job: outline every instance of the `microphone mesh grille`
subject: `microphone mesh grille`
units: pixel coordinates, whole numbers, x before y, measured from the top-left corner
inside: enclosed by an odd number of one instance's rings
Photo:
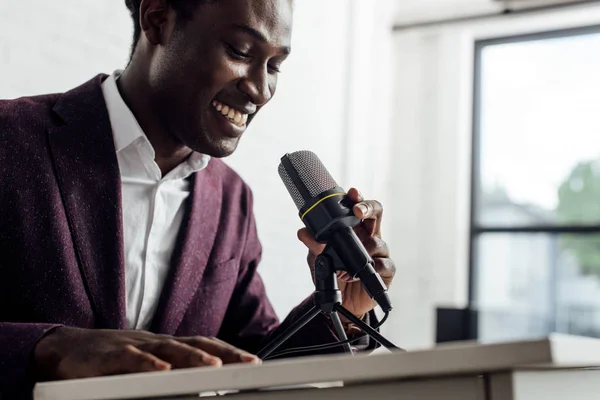
[[[310,194],[313,198],[324,192],[333,189],[338,186],[336,182],[332,177],[316,154],[310,151],[302,150],[287,155],[287,156],[297,173],[300,179]],[[305,201],[289,176],[282,164],[279,165],[279,173],[283,181],[295,203],[299,210],[304,206]]]
[[[299,211],[304,205],[305,203],[300,193],[289,176],[284,166],[280,163],[278,170],[280,176],[295,204]]]

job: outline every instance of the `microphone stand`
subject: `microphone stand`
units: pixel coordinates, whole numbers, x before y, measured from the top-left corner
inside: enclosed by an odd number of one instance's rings
[[[321,313],[329,317],[333,325],[340,342],[344,342],[348,340],[339,316],[338,312],[352,322],[364,333],[388,349],[399,349],[396,346],[374,329],[358,318],[342,306],[342,295],[337,282],[336,271],[344,269],[342,262],[333,248],[327,245],[324,251],[315,258],[315,290],[313,297],[315,305],[306,313],[285,330],[266,346],[257,353],[258,358],[265,358],[314,318]],[[342,345],[346,353],[353,354],[349,342]]]

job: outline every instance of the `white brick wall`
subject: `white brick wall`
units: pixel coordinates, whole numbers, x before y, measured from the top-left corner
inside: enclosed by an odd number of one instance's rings
[[[116,68],[123,68],[128,60],[128,50],[132,34],[131,22],[123,0],[61,0],[57,1],[39,0],[1,0],[0,8],[0,98],[11,98],[27,95],[63,91],[83,83],[98,73],[103,72],[109,73]]]

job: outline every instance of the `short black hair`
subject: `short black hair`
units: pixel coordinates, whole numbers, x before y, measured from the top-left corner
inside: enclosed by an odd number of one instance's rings
[[[214,2],[218,0],[166,0],[175,10],[178,14],[178,20],[181,21],[188,20],[197,6],[204,3]],[[139,23],[140,15],[139,15],[141,0],[125,0],[125,4],[130,12],[134,27],[133,40],[130,56],[130,62],[133,57],[136,47],[141,35],[141,27]]]

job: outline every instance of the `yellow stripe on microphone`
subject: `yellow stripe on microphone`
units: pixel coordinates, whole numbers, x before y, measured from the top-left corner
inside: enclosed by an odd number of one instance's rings
[[[335,194],[331,194],[321,199],[313,205],[305,212],[303,214],[301,217],[301,220],[303,220],[308,213],[312,210],[318,205],[325,200],[335,196],[344,196],[347,194],[345,193],[333,193]]]

